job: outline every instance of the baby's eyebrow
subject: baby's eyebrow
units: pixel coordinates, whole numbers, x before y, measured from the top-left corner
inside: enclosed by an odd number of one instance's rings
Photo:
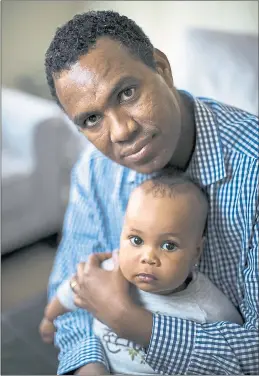
[[[161,233],[161,236],[168,236],[179,237],[182,235],[179,233],[168,232],[166,233]]]
[[[133,228],[128,229],[132,232],[136,232],[137,233],[142,234],[144,233],[140,230]]]

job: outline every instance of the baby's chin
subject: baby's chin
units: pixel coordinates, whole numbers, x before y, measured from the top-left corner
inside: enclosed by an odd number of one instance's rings
[[[145,292],[152,293],[152,294],[165,295],[171,294],[174,291],[171,289],[167,289],[163,287],[154,286],[154,285],[146,283],[133,283],[137,288]]]

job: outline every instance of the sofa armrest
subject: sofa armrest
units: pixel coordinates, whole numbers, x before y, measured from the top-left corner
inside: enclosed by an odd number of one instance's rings
[[[25,93],[15,90],[3,88],[2,93],[2,121],[3,143],[3,148],[8,150],[13,155],[19,158],[27,159],[28,163],[33,164],[34,158],[32,154],[33,150],[33,131],[38,127],[41,122],[50,118],[61,116],[62,112],[54,102],[50,101]]]
[[[46,217],[50,213],[52,213],[51,221],[55,224],[62,225],[65,208],[67,204],[69,195],[70,177],[71,169],[78,159],[85,145],[78,133],[71,130],[71,127],[64,117],[54,117],[45,120],[40,123],[33,133],[33,146],[36,164],[34,171],[36,176],[35,181],[37,190],[41,191],[42,198],[46,203],[44,209],[46,212]]]

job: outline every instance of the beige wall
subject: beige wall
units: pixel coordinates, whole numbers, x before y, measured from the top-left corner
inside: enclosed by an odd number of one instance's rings
[[[236,32],[242,32],[258,34],[258,1],[252,1],[127,1],[55,1],[49,0],[43,1],[33,0],[27,1],[19,0],[15,1],[5,0],[2,4],[2,81],[5,86],[16,86],[21,77],[29,76],[36,84],[45,85],[44,66],[44,54],[57,27],[65,22],[75,14],[92,9],[114,9],[134,19],[150,37],[154,45],[164,51],[170,59],[176,81],[180,79],[181,69],[181,53],[185,31],[190,27],[211,28]],[[45,86],[43,90],[47,90]]]
[[[258,1],[88,1],[85,5],[85,10],[92,9],[111,9],[116,10],[135,20],[143,29],[150,38],[153,44],[167,54],[174,72],[174,76],[176,83],[181,83],[182,65],[182,49],[184,45],[184,36],[188,28],[194,27],[228,31],[236,33],[241,33],[258,34]]]
[[[174,38],[174,33],[178,33],[191,26],[237,32],[258,33],[258,1],[87,1],[85,4],[85,10],[92,9],[111,9],[116,10],[132,18],[145,29],[145,30],[155,42],[162,42],[165,38],[164,30],[168,33],[168,36]]]
[[[46,50],[57,27],[64,23],[76,13],[81,12],[83,6],[83,2],[73,1],[35,1],[37,0],[26,1],[20,0],[16,1],[6,0],[2,2],[2,81],[3,85],[12,86],[16,86],[20,77],[29,75],[40,84],[45,81],[44,72],[44,55]]]

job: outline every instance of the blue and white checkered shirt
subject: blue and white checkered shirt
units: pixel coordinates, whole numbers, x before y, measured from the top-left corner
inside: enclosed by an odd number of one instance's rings
[[[223,291],[240,311],[244,319],[244,326],[240,326],[229,322],[217,322],[210,324],[200,324],[187,320],[154,314],[152,335],[145,361],[159,374],[259,374],[259,301],[259,262],[258,239],[259,235],[258,206],[258,182],[259,130],[257,117],[240,110],[206,98],[194,99],[196,128],[196,147],[191,161],[186,173],[208,192],[210,206],[206,246],[200,261],[199,270],[205,274]],[[75,272],[77,263],[87,260],[89,253],[118,249],[123,217],[129,196],[132,190],[150,176],[140,174],[116,164],[108,159],[90,145],[73,170],[70,201],[65,218],[62,241],[59,248],[50,280],[49,296],[53,297],[59,284]],[[76,369],[90,362],[100,362],[108,366],[100,341],[92,332],[92,316],[85,311],[80,309],[57,318],[55,323],[57,328],[55,343],[60,349],[58,374],[63,374]]]

